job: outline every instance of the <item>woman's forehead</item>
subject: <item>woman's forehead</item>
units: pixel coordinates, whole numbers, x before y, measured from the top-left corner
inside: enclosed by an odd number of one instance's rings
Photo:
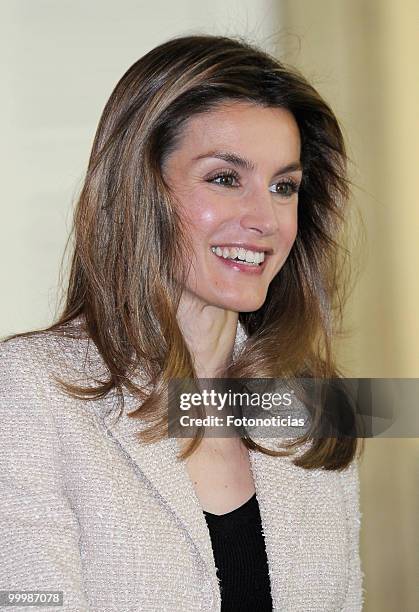
[[[192,117],[185,124],[174,152],[183,155],[185,159],[195,162],[210,158],[213,151],[222,151],[240,155],[244,158],[256,158],[256,164],[259,153],[263,156],[273,154],[276,158],[281,157],[280,151],[289,156],[298,159],[300,150],[300,139],[298,126],[291,112],[283,108],[266,107],[254,104],[238,102],[217,106],[219,107]]]
[[[184,124],[183,130],[185,134],[202,130],[204,127],[211,130],[223,129],[230,127],[232,133],[245,128],[260,127],[262,123],[283,124],[297,124],[290,110],[280,107],[269,107],[242,101],[228,101],[211,109],[193,116]],[[201,132],[200,134],[201,138],[206,134]],[[250,125],[248,120],[251,119]]]

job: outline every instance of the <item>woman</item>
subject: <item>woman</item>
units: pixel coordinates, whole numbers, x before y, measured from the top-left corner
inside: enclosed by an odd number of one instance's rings
[[[358,611],[362,608],[356,439],[303,436],[290,444],[284,440],[202,437],[201,429],[191,440],[167,436],[169,380],[189,378],[325,377],[338,375],[330,344],[339,319],[335,314],[340,249],[337,238],[343,224],[348,196],[345,148],[338,122],[329,107],[300,74],[246,43],[223,37],[190,36],[169,40],[137,61],[119,81],[102,114],[75,216],[75,246],[65,307],[57,322],[47,329],[13,336],[1,345],[1,516],[5,538],[0,575],[0,589],[62,591],[65,610],[185,610]]]

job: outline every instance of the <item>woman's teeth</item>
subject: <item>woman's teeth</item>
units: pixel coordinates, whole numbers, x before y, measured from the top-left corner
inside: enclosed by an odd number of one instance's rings
[[[234,260],[238,260],[244,263],[254,265],[260,265],[264,261],[265,257],[265,252],[258,252],[235,247],[226,247],[214,246],[210,248],[217,256]]]

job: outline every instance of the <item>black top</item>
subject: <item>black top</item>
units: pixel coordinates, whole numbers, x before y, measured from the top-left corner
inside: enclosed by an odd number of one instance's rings
[[[211,538],[215,562],[220,580],[221,594],[221,612],[272,612],[272,604],[267,560],[258,502],[255,494],[241,506],[225,514],[217,515],[204,511]]]

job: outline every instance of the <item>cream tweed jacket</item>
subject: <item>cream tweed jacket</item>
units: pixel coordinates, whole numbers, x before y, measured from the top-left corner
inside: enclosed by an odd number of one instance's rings
[[[0,342],[0,521],[2,545],[0,551],[0,590],[63,590],[64,607],[28,608],[80,612],[200,612],[220,612],[220,590],[209,533],[201,507],[183,463],[176,458],[177,441],[169,437],[153,445],[142,444],[134,437],[142,422],[126,416],[135,407],[129,395],[118,419],[114,393],[96,402],[70,399],[55,386],[51,373],[86,384],[92,374],[106,376],[96,348],[87,337],[76,339],[69,335],[62,339],[50,335]],[[362,609],[362,574],[359,555],[360,522],[358,468],[355,462],[342,472],[296,468],[289,458],[280,458],[249,451],[265,541],[274,612],[357,612]],[[246,334],[239,324],[234,351],[238,349]],[[11,609],[27,611],[26,605]]]

